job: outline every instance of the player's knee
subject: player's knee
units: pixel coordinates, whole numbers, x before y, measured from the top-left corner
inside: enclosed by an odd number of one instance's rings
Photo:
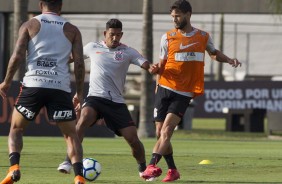
[[[159,139],[161,135],[162,127],[163,124],[161,123],[157,123],[156,126],[156,135],[157,139]]]
[[[161,136],[163,140],[168,141],[166,140],[170,140],[171,137],[173,132],[168,128],[166,129],[165,129],[161,132]]]
[[[91,125],[93,124],[93,117],[85,116],[81,116],[76,126],[78,128],[76,129],[83,128],[87,128]]]
[[[24,132],[24,128],[20,127],[14,127],[16,126],[10,128],[10,132],[13,134],[22,135]]]

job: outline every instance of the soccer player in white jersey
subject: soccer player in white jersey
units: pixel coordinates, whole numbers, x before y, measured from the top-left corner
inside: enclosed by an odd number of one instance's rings
[[[106,31],[104,31],[105,41],[95,42],[91,42],[84,46],[84,54],[85,58],[90,58],[91,62],[90,77],[89,91],[84,103],[82,106],[81,115],[77,124],[77,131],[81,141],[85,130],[100,118],[104,118],[107,127],[113,131],[117,136],[123,136],[131,148],[133,157],[135,158],[139,166],[139,172],[140,176],[146,167],[145,158],[145,151],[143,145],[137,135],[137,130],[135,125],[125,103],[123,96],[126,74],[131,63],[149,71],[152,74],[156,73],[157,69],[155,65],[151,65],[145,58],[134,49],[119,42],[123,35],[122,28],[122,23],[117,19],[110,19],[106,24]],[[71,168],[70,162],[66,160],[57,168],[62,172],[69,173]]]
[[[83,49],[81,35],[79,30],[60,16],[62,5],[62,0],[40,0],[39,5],[42,11],[41,14],[24,23],[20,28],[19,33],[19,37],[16,43],[14,51],[10,59],[5,79],[0,85],[0,94],[4,99],[11,84],[14,75],[26,56],[27,64],[27,71],[24,76],[21,89],[13,111],[10,130],[8,139],[10,167],[7,175],[1,184],[11,184],[20,180],[21,175],[19,166],[20,162],[20,156],[23,146],[23,133],[30,121],[34,120],[42,107],[46,107],[48,115],[50,121],[56,122],[61,131],[64,136],[68,149],[68,154],[73,164],[75,178],[74,180],[75,184],[86,184],[82,172],[82,146],[76,132],[76,116],[74,107],[71,96],[69,64],[70,55],[72,55],[74,62],[76,85],[76,99],[82,102],[83,98],[83,90],[85,70],[83,55]],[[36,183],[41,183],[44,181],[39,181]]]

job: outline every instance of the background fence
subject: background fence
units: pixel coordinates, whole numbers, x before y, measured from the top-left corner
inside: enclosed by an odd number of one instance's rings
[[[223,52],[230,57],[236,57],[243,63],[242,67],[235,70],[228,65],[224,65],[223,72],[226,80],[243,80],[246,75],[279,76],[275,78],[277,79],[282,73],[281,69],[282,65],[281,59],[282,37],[282,19],[278,15],[244,14],[229,14],[224,16],[224,41]],[[118,18],[123,22],[124,28],[124,35],[121,41],[126,44],[136,49],[141,52],[142,36],[142,15],[108,14],[110,15],[66,15],[65,17],[80,28],[83,36],[83,43],[85,44],[90,41],[95,41],[103,39],[103,33],[106,21],[111,18]],[[220,20],[222,15],[218,14],[193,14],[191,20],[192,26],[209,32],[214,41],[216,48],[219,48]],[[154,34],[154,62],[158,62],[159,46],[161,36],[167,31],[173,28],[173,24],[170,15],[154,15]],[[217,70],[217,63],[211,62],[210,56],[206,55],[206,60],[205,73],[208,75],[214,75]],[[139,69],[135,67],[131,67],[130,71],[135,73]]]

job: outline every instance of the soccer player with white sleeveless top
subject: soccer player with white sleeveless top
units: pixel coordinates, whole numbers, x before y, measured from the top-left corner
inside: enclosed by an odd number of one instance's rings
[[[5,79],[0,85],[0,93],[3,98],[6,98],[6,94],[11,84],[14,74],[26,57],[27,68],[17,100],[16,100],[12,116],[8,142],[10,166],[7,176],[1,182],[1,184],[11,184],[20,180],[21,175],[20,168],[20,156],[23,146],[23,134],[30,121],[34,120],[38,114],[41,108],[45,107],[47,111],[49,120],[56,123],[60,129],[65,139],[68,150],[68,155],[73,165],[75,177],[74,184],[85,184],[82,171],[82,146],[76,132],[76,114],[71,96],[70,80],[69,61],[71,54],[74,61],[74,70],[76,82],[76,99],[82,103],[83,97],[83,92],[85,69],[83,57],[83,50],[81,34],[77,27],[71,24],[60,16],[62,5],[62,0],[40,0],[39,5],[43,14],[41,14],[22,24],[19,31],[19,36],[13,53],[10,59]]]

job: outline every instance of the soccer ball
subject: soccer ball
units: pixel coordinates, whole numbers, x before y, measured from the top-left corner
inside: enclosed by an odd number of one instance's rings
[[[98,161],[93,158],[84,158],[83,161],[83,176],[86,180],[91,181],[92,181],[96,180],[101,173],[101,165]]]

